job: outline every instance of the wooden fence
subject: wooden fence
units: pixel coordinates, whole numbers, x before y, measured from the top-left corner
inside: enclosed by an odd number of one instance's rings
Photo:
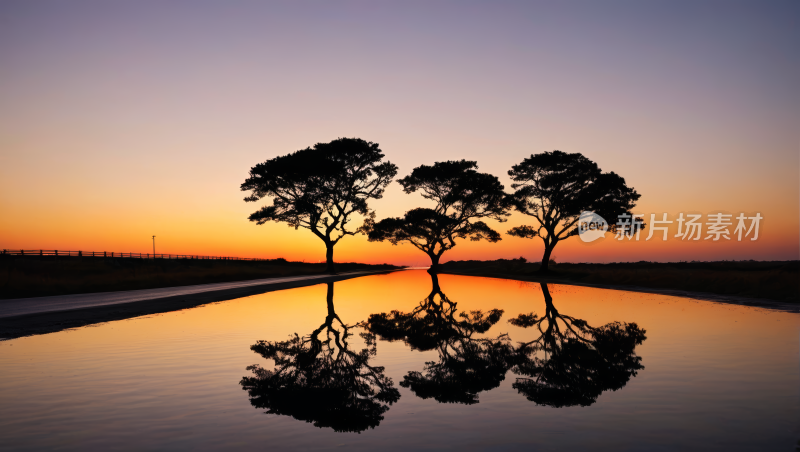
[[[132,253],[85,251],[53,250],[43,250],[3,249],[0,256],[64,256],[97,257],[129,258],[148,259],[169,259],[214,260],[253,261],[268,261],[272,259],[252,258],[246,258],[223,256],[178,255],[168,254]]]

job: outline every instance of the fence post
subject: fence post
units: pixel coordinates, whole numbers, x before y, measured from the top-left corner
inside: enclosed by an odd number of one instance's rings
[[[20,254],[24,256],[24,250],[20,250]]]
[[[40,256],[43,256],[43,250],[40,249]]]
[[[78,252],[78,256],[81,257],[82,255],[82,251],[79,250]]]

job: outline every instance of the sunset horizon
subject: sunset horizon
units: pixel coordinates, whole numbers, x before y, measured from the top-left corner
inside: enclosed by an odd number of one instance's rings
[[[715,260],[794,260],[800,258],[800,196],[796,88],[800,65],[786,50],[798,32],[781,26],[791,15],[780,15],[779,1],[764,9],[742,3],[698,5],[690,15],[675,14],[665,5],[629,5],[617,8],[515,5],[450,9],[441,4],[425,8],[425,20],[412,19],[413,6],[358,7],[359,3],[319,6],[312,15],[300,7],[242,4],[236,23],[214,3],[184,11],[177,6],[111,5],[88,2],[43,8],[6,3],[0,50],[3,60],[0,113],[2,143],[0,249],[64,249],[147,253],[156,234],[159,253],[315,260],[325,259],[319,239],[281,224],[256,225],[246,220],[252,209],[238,189],[250,166],[342,136],[376,142],[402,178],[418,165],[457,159],[477,161],[479,171],[494,174],[510,193],[509,168],[531,155],[556,150],[588,156],[604,171],[616,172],[641,194],[634,213],[677,216],[681,213],[762,215],[761,236],[753,243],[731,241],[687,243],[675,240],[622,244],[607,238],[587,246],[572,238],[556,249],[557,260],[580,262]],[[497,244],[462,242],[444,257],[449,260],[514,258],[541,259],[542,244],[505,235],[506,230],[525,223],[525,216],[513,212],[506,224],[493,223],[504,236]],[[345,238],[336,248],[337,260],[412,265],[417,259],[413,247],[368,242],[363,235]],[[369,202],[379,217],[397,216],[412,208],[431,204],[392,182],[382,199]],[[301,27],[303,39],[286,38],[293,23]],[[404,33],[410,23],[418,24],[412,36]],[[207,26],[228,31],[206,34]]]

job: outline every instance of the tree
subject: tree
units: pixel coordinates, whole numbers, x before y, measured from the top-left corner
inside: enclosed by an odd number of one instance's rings
[[[436,203],[435,208],[418,208],[410,210],[401,218],[387,218],[376,223],[371,221],[365,222],[364,231],[368,233],[369,241],[388,241],[394,245],[403,242],[408,242],[428,255],[431,260],[430,273],[436,273],[442,254],[456,245],[455,239],[468,238],[473,241],[486,240],[493,243],[501,240],[500,234],[484,223],[482,219],[493,219],[501,222],[506,221],[508,206],[503,186],[495,176],[477,171],[477,162],[462,160],[456,161],[437,162],[431,166],[423,165],[414,169],[410,175],[398,181],[408,194],[420,191],[423,197]]]
[[[644,343],[646,331],[638,327],[636,323],[613,322],[596,328],[591,326],[584,320],[559,313],[554,304],[546,283],[540,283],[545,300],[546,309],[542,318],[533,313],[520,315],[508,321],[512,324],[524,328],[537,328],[540,334],[537,339],[518,345],[516,363],[512,371],[522,377],[512,384],[513,388],[530,400],[540,405],[559,407],[592,405],[604,391],[620,389],[643,368],[640,357],[635,354],[635,347]]]
[[[388,341],[402,340],[413,349],[424,351],[437,350],[440,360],[425,362],[424,373],[410,370],[399,385],[411,389],[417,396],[424,399],[433,398],[441,403],[477,404],[479,392],[490,390],[499,386],[517,355],[507,335],[501,334],[497,338],[481,337],[502,318],[503,310],[493,309],[485,313],[481,311],[458,312],[456,303],[447,298],[440,288],[437,275],[432,273],[432,291],[415,309],[408,313],[396,311],[371,315],[364,326],[368,331]]]
[[[390,405],[399,400],[400,393],[393,385],[392,379],[384,374],[384,367],[368,365],[370,360],[376,355],[376,340],[373,334],[361,333],[368,347],[358,352],[352,351],[348,342],[353,326],[345,325],[336,313],[333,305],[334,283],[328,283],[327,299],[328,313],[324,323],[310,334],[302,337],[296,334],[290,340],[277,342],[259,341],[250,348],[266,359],[274,361],[276,367],[271,371],[258,365],[248,366],[253,375],[244,377],[239,384],[247,391],[252,405],[257,408],[267,409],[266,413],[290,416],[321,428],[326,427],[338,432],[360,432],[379,425]]]
[[[302,227],[310,230],[325,243],[327,271],[334,273],[333,248],[344,236],[357,234],[358,230],[348,226],[355,214],[367,217],[374,214],[369,210],[368,200],[381,198],[385,188],[397,174],[397,166],[389,162],[380,162],[384,156],[378,144],[355,138],[340,138],[329,143],[318,143],[312,147],[268,160],[251,168],[249,176],[241,186],[241,191],[253,191],[244,201],[254,202],[266,197],[272,198],[272,205],[265,206],[250,215],[249,220],[261,225],[269,221],[284,222],[296,229]]]
[[[596,163],[579,153],[565,153],[557,150],[534,155],[513,166],[508,173],[514,182],[512,186],[516,191],[512,197],[515,209],[539,221],[539,226],[519,226],[507,231],[510,235],[525,238],[541,237],[545,247],[540,271],[547,272],[553,250],[558,242],[578,234],[578,221],[582,211],[592,211],[609,221],[609,231],[617,232],[616,218],[622,214],[630,214],[640,196],[634,189],[627,186],[624,179],[614,172],[603,173]],[[632,233],[645,225],[638,222],[624,233]]]

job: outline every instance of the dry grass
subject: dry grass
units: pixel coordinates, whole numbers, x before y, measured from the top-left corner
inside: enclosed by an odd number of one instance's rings
[[[325,272],[325,264],[316,264],[297,262],[288,262],[282,259],[266,261],[176,260],[82,257],[0,256],[0,299],[112,291],[144,289],[287,276],[321,274]],[[337,272],[373,269],[394,268],[393,266],[380,266],[352,263],[337,264]]]
[[[605,285],[627,285],[658,289],[668,289],[794,302],[800,302],[800,261],[759,262],[755,261],[657,263],[647,262],[600,264],[581,264],[561,263],[549,266],[552,271],[544,275],[538,273],[539,263],[527,263],[517,260],[499,260],[495,261],[456,261],[443,264],[443,272],[491,276],[503,276],[515,279],[537,280],[542,279],[573,281],[579,283]]]

